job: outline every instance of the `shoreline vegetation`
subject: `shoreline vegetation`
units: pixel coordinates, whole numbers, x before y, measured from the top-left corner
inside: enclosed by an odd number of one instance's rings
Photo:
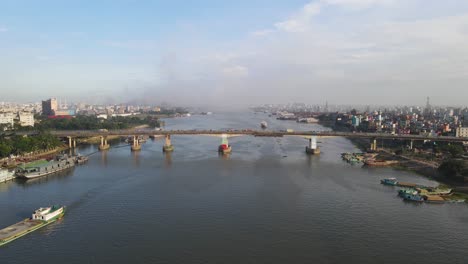
[[[438,182],[440,186],[452,188],[453,193],[450,199],[464,199],[468,204],[468,184],[465,182],[454,180],[441,170],[443,164],[451,162],[443,161],[442,162],[426,159],[405,156],[403,152],[395,151],[391,149],[379,146],[376,152],[376,158],[381,160],[398,161],[398,164],[390,166],[398,170],[399,170],[412,172]],[[370,139],[349,139],[357,148],[364,152],[367,152],[371,143]],[[334,122],[330,121],[319,120],[318,124],[336,131],[340,131],[340,129],[335,126]],[[449,171],[449,173],[457,173],[453,171]],[[343,131],[345,128],[341,128]]]
[[[35,128],[22,128],[12,131],[7,134],[0,134],[0,166],[4,168],[12,169],[23,163],[45,158],[50,158],[57,153],[69,149],[69,145],[47,132],[53,130],[76,130],[121,129],[153,127],[159,127],[165,124],[158,118],[151,115],[145,115],[143,116],[121,117],[110,118],[109,120],[99,119],[95,117],[80,116],[70,119],[42,119]],[[100,137],[90,137],[77,140],[77,144],[95,144],[100,142]],[[23,136],[15,135],[14,131],[26,131],[33,130],[39,131],[39,134],[34,136]],[[108,136],[107,140],[115,140],[121,138],[118,136]]]

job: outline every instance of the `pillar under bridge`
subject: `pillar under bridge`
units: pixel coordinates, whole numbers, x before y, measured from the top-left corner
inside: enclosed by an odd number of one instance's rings
[[[68,137],[69,148],[76,148],[76,139],[72,137],[68,136],[67,139]]]
[[[101,141],[100,146],[99,145],[99,150],[107,150],[111,147],[110,146],[107,142],[107,137],[102,136],[100,137]]]
[[[310,145],[306,146],[305,151],[307,154],[314,155],[319,155],[320,153],[320,148],[317,144],[317,137],[315,136],[311,136],[313,137],[309,138],[309,144]]]
[[[140,145],[138,136],[135,136],[134,134],[133,138],[133,142],[131,147],[131,151],[137,151],[141,150],[141,145]]]
[[[165,152],[170,152],[174,151],[174,147],[173,146],[171,143],[171,135],[167,134],[165,137],[165,142],[162,149],[164,153]]]

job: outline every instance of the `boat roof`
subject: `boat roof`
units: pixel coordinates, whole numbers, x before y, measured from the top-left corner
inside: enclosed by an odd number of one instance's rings
[[[46,160],[44,159],[40,159],[42,160],[39,160],[27,163],[22,167],[27,168],[38,167],[45,166],[43,165],[50,163]]]

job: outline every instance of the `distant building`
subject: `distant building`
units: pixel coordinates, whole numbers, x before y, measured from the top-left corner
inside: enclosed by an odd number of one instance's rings
[[[108,115],[106,114],[99,114],[95,116],[99,119],[107,119],[108,117]]]
[[[55,98],[51,98],[51,99],[44,101],[42,101],[42,114],[47,116],[51,116],[56,114],[54,112],[58,110],[58,106],[57,99]]]
[[[358,127],[360,124],[360,118],[354,115],[351,120],[352,120],[352,124],[354,127]]]
[[[58,116],[74,116],[75,114],[75,110],[68,109],[66,110],[54,110],[53,115]]]
[[[11,128],[13,128],[14,124],[14,119],[15,115],[13,113],[9,112],[3,112],[5,113],[0,113],[0,125],[7,125]],[[5,130],[8,129],[6,126]]]
[[[456,137],[468,137],[468,127],[458,127],[456,130]]]
[[[29,126],[34,127],[34,122],[35,124],[34,117],[33,113],[29,112],[19,112],[18,117],[19,115],[19,121],[21,126]]]

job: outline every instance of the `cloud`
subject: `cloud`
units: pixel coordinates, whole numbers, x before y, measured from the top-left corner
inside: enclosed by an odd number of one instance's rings
[[[292,16],[288,19],[284,21],[279,22],[274,25],[278,30],[289,32],[302,32],[306,30],[310,24],[312,18],[316,15],[320,13],[321,8],[321,4],[318,2],[310,2],[303,7],[300,11]]]
[[[265,30],[260,30],[252,32],[251,31],[251,35],[256,36],[266,36],[271,34],[275,32],[275,30],[269,29],[263,29]]]
[[[8,28],[4,26],[0,26],[0,34],[2,32],[6,32],[10,30]]]
[[[335,5],[339,6],[352,8],[357,9],[367,8],[376,5],[387,5],[392,4],[396,1],[394,0],[321,0],[321,3],[329,5]]]
[[[244,66],[238,65],[234,65],[236,66],[231,66],[223,68],[222,73],[227,77],[244,77],[248,76],[249,72],[248,68]]]

